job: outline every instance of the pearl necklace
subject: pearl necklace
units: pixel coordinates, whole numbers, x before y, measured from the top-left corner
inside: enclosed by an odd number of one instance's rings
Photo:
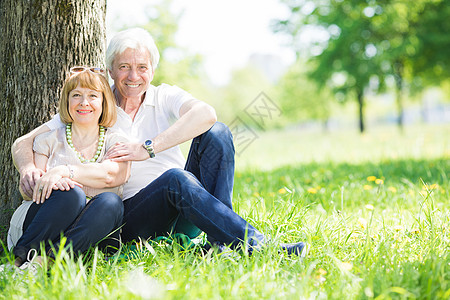
[[[68,145],[74,150],[77,155],[77,156],[82,163],[91,162],[96,162],[100,154],[104,144],[105,132],[105,127],[104,127],[100,125],[99,128],[99,136],[97,150],[93,158],[89,159],[84,158],[82,154],[76,150],[76,149],[73,144],[72,139],[72,125],[73,124],[70,123],[66,124],[66,137]]]

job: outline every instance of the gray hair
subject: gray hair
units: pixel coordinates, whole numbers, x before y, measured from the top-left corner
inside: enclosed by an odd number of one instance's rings
[[[107,69],[112,70],[113,62],[116,56],[124,52],[127,48],[138,50],[147,49],[150,55],[150,60],[153,72],[154,72],[158,64],[160,56],[159,52],[153,39],[149,32],[144,29],[140,28],[132,28],[130,29],[124,30],[116,34],[111,40],[107,49],[106,54],[106,65]]]

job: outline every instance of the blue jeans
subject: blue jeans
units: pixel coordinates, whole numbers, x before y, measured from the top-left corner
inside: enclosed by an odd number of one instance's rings
[[[132,197],[124,201],[124,225],[122,229],[122,240],[129,241],[139,238],[146,239],[177,232],[186,234],[192,238],[198,235],[202,231],[207,232],[209,242],[218,242],[238,246],[242,241],[254,246],[264,240],[264,236],[251,225],[232,210],[232,195],[234,175],[234,153],[233,138],[227,126],[221,123],[216,123],[211,129],[193,140],[187,161],[185,169],[170,169],[164,173]]]
[[[63,191],[57,190],[52,192],[51,196],[42,204],[33,203],[30,207],[24,222],[23,234],[14,248],[13,252],[15,256],[20,258],[25,261],[29,250],[33,248],[39,250],[41,241],[45,243],[47,254],[53,258],[54,254],[51,250],[50,241],[58,251],[61,233],[67,238],[67,242],[71,244],[75,253],[81,253],[107,236],[121,225],[123,213],[123,203],[119,196],[113,193],[108,192],[102,193],[94,197],[86,204],[86,195],[82,189],[77,186],[69,191]]]

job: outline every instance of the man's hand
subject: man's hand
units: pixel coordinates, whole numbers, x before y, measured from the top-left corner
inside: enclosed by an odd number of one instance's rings
[[[47,172],[40,178],[37,180],[33,190],[33,195],[32,200],[37,204],[44,203],[46,199],[48,199],[52,192],[55,185],[60,182],[62,178],[67,176],[68,170],[66,166],[58,166],[53,168]]]
[[[109,149],[105,156],[105,159],[109,159],[114,162],[135,161],[140,161],[148,159],[149,155],[146,149],[139,143],[117,143]]]
[[[27,196],[31,198],[33,194],[33,190],[37,180],[43,176],[44,172],[44,171],[38,168],[34,168],[26,171],[20,174],[20,188],[25,194]]]

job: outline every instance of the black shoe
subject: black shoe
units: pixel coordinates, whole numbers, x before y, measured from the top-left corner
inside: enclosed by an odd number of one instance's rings
[[[306,256],[308,253],[309,249],[307,244],[303,242],[298,242],[300,243],[288,244],[281,244],[280,246],[282,250],[281,251],[287,252],[287,253],[289,256],[294,255],[296,255],[302,258],[306,257]]]

